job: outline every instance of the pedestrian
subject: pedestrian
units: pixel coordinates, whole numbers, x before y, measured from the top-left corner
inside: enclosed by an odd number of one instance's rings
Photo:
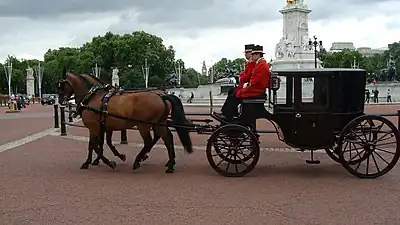
[[[369,103],[370,99],[370,94],[371,94],[369,90],[370,89],[366,89],[365,96],[366,94],[365,98],[365,102],[368,103]]]
[[[379,92],[377,88],[376,88],[373,93],[374,95],[374,103],[379,103],[379,99],[378,101],[379,96]]]
[[[194,93],[192,92],[191,91],[191,95],[187,101],[188,103],[192,103],[192,101],[194,97]]]
[[[392,103],[392,99],[390,89],[388,89],[387,94],[387,103]]]

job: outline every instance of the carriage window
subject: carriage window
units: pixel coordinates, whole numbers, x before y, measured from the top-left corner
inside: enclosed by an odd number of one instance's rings
[[[276,104],[278,104],[284,107],[293,107],[294,101],[294,77],[279,76],[280,80],[280,87],[277,91],[276,96]],[[271,90],[271,94],[270,92],[272,103],[273,101],[272,96],[273,94]]]
[[[314,105],[326,106],[328,99],[328,81],[327,77],[313,77],[311,78],[302,78],[302,103],[315,103]]]
[[[305,103],[310,103],[314,102],[314,78],[308,77],[306,78],[302,78],[302,102]]]

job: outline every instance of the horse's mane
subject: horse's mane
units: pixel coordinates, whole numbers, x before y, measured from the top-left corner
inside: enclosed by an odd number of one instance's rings
[[[88,76],[97,81],[103,85],[109,84],[101,80],[97,77],[89,74],[79,74],[82,76]]]

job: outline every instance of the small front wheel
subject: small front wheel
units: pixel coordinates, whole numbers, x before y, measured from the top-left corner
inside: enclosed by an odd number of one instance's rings
[[[242,126],[234,124],[230,124],[218,128],[209,138],[206,151],[207,159],[212,168],[221,175],[229,177],[240,177],[245,175],[253,170],[258,162],[260,154],[260,150],[258,140],[254,133],[250,130]]]

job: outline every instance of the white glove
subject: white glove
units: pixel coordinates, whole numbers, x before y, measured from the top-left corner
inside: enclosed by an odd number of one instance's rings
[[[249,85],[248,81],[247,84],[246,82],[243,86],[243,88],[247,88]]]

